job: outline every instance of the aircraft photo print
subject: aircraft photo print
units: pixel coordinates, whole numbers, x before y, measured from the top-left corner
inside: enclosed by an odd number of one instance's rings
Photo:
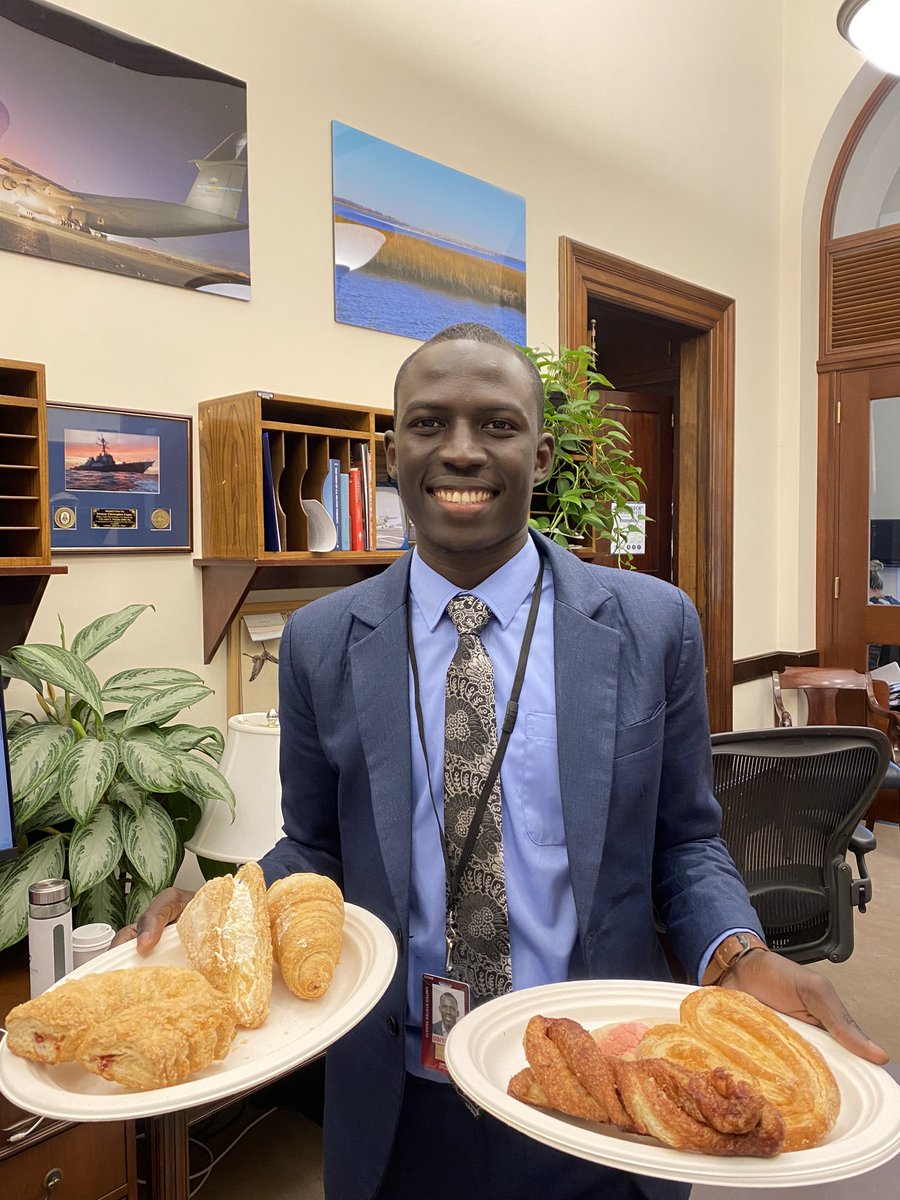
[[[250,278],[247,179],[246,89],[244,83],[203,66],[37,2],[0,0],[0,248],[172,285],[250,299]]]

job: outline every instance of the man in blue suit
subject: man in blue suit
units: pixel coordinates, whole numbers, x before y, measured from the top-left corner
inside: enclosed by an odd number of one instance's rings
[[[624,1174],[550,1150],[467,1106],[446,1079],[422,1066],[423,976],[447,976],[442,836],[444,680],[458,640],[445,608],[457,594],[475,595],[492,614],[481,636],[493,667],[497,711],[505,710],[533,597],[537,614],[516,720],[501,770],[502,838],[513,988],[581,978],[669,979],[669,968],[657,934],[658,921],[689,980],[742,988],[780,1010],[824,1026],[853,1051],[876,1062],[887,1057],[856,1028],[825,979],[765,950],[755,912],[719,835],[720,814],[712,793],[701,634],[695,610],[679,590],[639,573],[590,566],[527,528],[532,488],[552,468],[553,438],[542,430],[541,378],[515,346],[483,326],[456,326],[437,335],[406,361],[397,377],[394,430],[385,435],[386,460],[417,533],[417,548],[376,577],[329,595],[293,614],[279,654],[284,837],[261,862],[268,882],[297,870],[325,873],[342,885],[346,899],[375,913],[396,934],[400,969],[373,1013],[327,1052],[324,1181],[329,1200],[397,1200],[449,1187],[468,1200],[524,1200],[545,1194],[559,1200],[668,1200],[686,1195],[685,1185]],[[187,898],[171,891],[159,897],[138,924],[139,949],[147,951]],[[410,673],[410,635],[418,670]]]

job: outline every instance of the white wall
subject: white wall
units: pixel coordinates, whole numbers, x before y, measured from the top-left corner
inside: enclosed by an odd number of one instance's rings
[[[202,398],[253,388],[388,405],[393,373],[415,344],[400,338],[335,324],[332,317],[330,119],[340,120],[524,195],[527,199],[529,342],[557,342],[557,239],[564,234],[736,298],[735,656],[813,646],[815,344],[809,335],[808,245],[816,199],[806,194],[822,139],[860,60],[836,35],[831,7],[812,0],[680,0],[571,0],[567,3],[385,0],[374,6],[359,0],[219,0],[215,7],[176,0],[81,0],[66,7],[248,81],[253,299],[249,305],[3,253],[0,356],[44,361],[51,399],[191,413]],[[187,555],[68,557],[69,576],[51,581],[32,640],[53,640],[57,610],[72,629],[104,610],[142,599],[157,605],[97,666],[110,671],[142,661],[188,666],[202,672],[219,693],[195,717],[224,723],[225,651],[202,667],[199,578]],[[745,724],[769,723],[760,698],[737,700]]]

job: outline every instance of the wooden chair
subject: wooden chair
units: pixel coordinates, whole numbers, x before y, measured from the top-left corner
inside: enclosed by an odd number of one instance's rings
[[[864,725],[879,729],[886,734],[890,743],[893,762],[900,767],[900,714],[889,708],[887,684],[881,680],[873,680],[869,673],[834,667],[788,667],[772,674],[775,727],[790,727],[794,724],[790,712],[784,707],[782,692],[786,690],[803,691],[807,702],[807,726]],[[866,816],[866,827],[871,830],[876,819],[900,822],[900,791],[894,786],[879,791]],[[854,698],[848,696],[842,705],[843,693],[858,692],[856,711],[845,711]],[[843,711],[838,715],[839,705]]]

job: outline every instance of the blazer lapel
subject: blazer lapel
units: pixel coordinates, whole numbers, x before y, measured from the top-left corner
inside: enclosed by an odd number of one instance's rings
[[[382,858],[402,929],[407,925],[411,843],[411,767],[406,602],[409,565],[407,555],[361,590],[351,610],[358,623],[358,639],[349,646],[351,680],[359,730],[368,773],[372,807]]]
[[[561,797],[572,886],[582,934],[588,927],[602,856],[611,790],[617,714],[619,632],[602,622],[597,612],[610,598],[610,592],[598,585],[597,577],[569,552],[544,542],[553,569],[555,598],[554,629],[558,750]]]

